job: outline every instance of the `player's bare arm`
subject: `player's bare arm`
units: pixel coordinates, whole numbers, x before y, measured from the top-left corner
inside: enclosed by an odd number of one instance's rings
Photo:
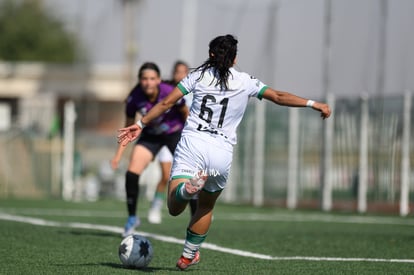
[[[118,143],[123,146],[126,146],[130,142],[138,138],[146,124],[150,123],[154,119],[158,117],[174,106],[174,105],[179,99],[183,97],[182,92],[176,87],[168,96],[157,104],[144,116],[137,123],[125,128],[118,129],[119,134],[118,135]]]
[[[146,115],[142,117],[141,122],[145,125],[149,123],[153,120],[158,117],[165,112],[175,105],[177,101],[183,97],[183,94],[176,86],[171,93],[161,101],[152,108]]]
[[[267,88],[263,94],[263,98],[273,102],[276,104],[285,106],[296,107],[311,107],[315,110],[321,112],[321,117],[324,119],[329,117],[331,113],[330,107],[327,104],[306,99],[287,92],[279,91],[269,88]]]
[[[120,143],[115,154],[111,160],[110,161],[111,168],[115,170],[118,168],[119,164],[120,161],[124,151],[125,151],[125,146],[121,146],[121,144]],[[129,117],[127,117],[125,122],[125,126],[127,126],[133,124],[135,120],[135,118]]]

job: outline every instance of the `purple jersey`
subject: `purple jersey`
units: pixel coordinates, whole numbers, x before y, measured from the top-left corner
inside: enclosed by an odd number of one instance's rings
[[[152,121],[144,128],[143,132],[154,135],[170,134],[182,130],[184,125],[185,120],[182,114],[179,110],[181,108],[185,105],[185,100],[183,97],[168,111]],[[144,116],[152,108],[169,94],[171,93],[174,87],[165,83],[161,83],[159,86],[159,95],[155,102],[150,102],[145,94],[139,85],[135,86],[129,95],[126,101],[126,116],[134,119],[137,112]]]

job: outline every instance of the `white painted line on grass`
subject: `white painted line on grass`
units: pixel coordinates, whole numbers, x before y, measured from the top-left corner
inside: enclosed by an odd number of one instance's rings
[[[18,215],[18,214],[23,215],[31,215],[52,216],[56,216],[79,217],[106,217],[110,218],[117,217],[125,217],[125,211],[115,211],[89,210],[75,209],[77,210],[69,209],[58,209],[36,208],[4,208],[0,210],[5,212]]]
[[[310,213],[293,213],[245,213],[241,214],[237,213],[227,213],[224,215],[220,213],[215,213],[215,219],[219,220],[252,221],[264,221],[273,222],[277,221],[282,222],[318,222],[335,223],[358,224],[398,225],[414,226],[414,220],[409,217],[401,218],[403,217],[362,216],[350,215],[342,216],[341,215]],[[118,211],[83,210],[54,209],[34,208],[26,209],[28,208],[0,208],[0,210],[11,214],[20,215],[58,216],[83,217],[99,217],[116,218],[125,216],[124,212]]]
[[[202,248],[240,256],[266,260],[289,261],[327,261],[350,262],[381,262],[404,263],[414,263],[414,259],[389,259],[367,258],[351,258],[329,257],[312,257],[302,256],[280,257],[261,254],[235,249],[227,248],[205,242],[207,243],[203,243]],[[67,223],[52,221],[48,221],[43,219],[19,216],[3,213],[0,212],[0,220],[5,220],[26,223],[41,226],[64,227],[80,229],[90,229],[122,234],[124,228],[113,226],[84,223],[77,223],[75,222]],[[183,244],[184,240],[173,237],[139,231],[135,233],[148,237],[165,242],[179,244]]]
[[[250,213],[248,214],[230,214],[226,215],[226,220],[247,221],[267,221],[272,222],[276,221],[287,222],[317,222],[336,223],[359,224],[367,224],[390,225],[399,225],[414,226],[414,220],[410,219],[387,217],[378,217],[356,216],[335,216],[328,214],[298,214],[294,213],[290,215],[278,213],[274,214],[268,214]],[[221,218],[216,214],[215,217],[218,216],[217,218]]]

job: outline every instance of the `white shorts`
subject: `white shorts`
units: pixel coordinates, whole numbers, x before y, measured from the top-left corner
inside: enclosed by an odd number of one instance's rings
[[[167,146],[163,146],[160,150],[157,155],[157,158],[159,162],[172,162],[173,158],[173,157],[170,151]]]
[[[171,174],[171,179],[182,178],[191,178],[201,170],[207,174],[209,178],[202,189],[208,192],[215,192],[223,190],[226,185],[230,170],[232,161],[232,150],[226,149],[213,143],[211,143],[196,136],[182,136],[175,151]]]

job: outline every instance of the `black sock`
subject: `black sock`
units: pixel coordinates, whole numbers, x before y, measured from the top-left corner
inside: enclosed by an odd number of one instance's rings
[[[126,196],[127,202],[127,207],[129,216],[135,216],[136,214],[137,203],[139,192],[139,175],[129,171],[126,172],[125,181]]]

